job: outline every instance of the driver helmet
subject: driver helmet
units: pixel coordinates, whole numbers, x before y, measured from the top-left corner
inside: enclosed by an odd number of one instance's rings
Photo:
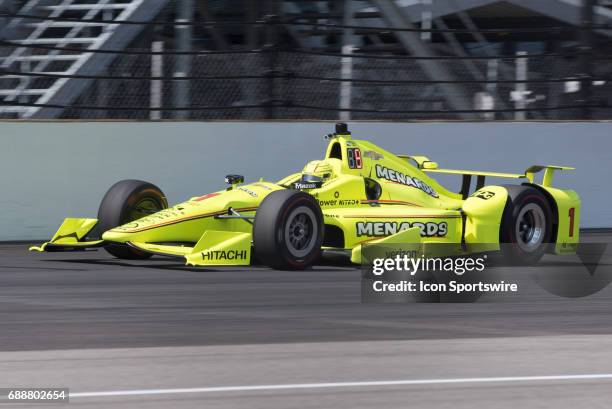
[[[320,160],[315,160],[317,161],[312,161],[307,164],[302,171],[302,182],[325,182],[331,179],[334,175],[333,168],[330,164]]]

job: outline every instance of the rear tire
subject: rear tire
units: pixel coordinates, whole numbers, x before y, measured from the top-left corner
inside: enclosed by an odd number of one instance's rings
[[[311,195],[300,191],[290,190],[279,190],[271,193],[264,199],[257,209],[253,229],[253,239],[256,258],[264,264],[277,269],[303,269],[313,264],[320,257],[324,229],[322,212],[318,203]]]
[[[502,246],[502,254],[506,262],[515,265],[531,265],[537,263],[547,250],[552,238],[553,226],[553,214],[550,204],[545,196],[537,189],[529,186],[505,185],[508,192],[508,200],[504,212],[500,229],[500,242]]]
[[[116,227],[138,219],[167,208],[168,204],[164,194],[159,188],[152,184],[147,182],[136,180],[123,180],[113,185],[105,195],[100,205],[98,215],[98,225],[102,233]],[[151,257],[151,254],[139,251],[125,245],[109,245],[105,247],[107,252],[116,257],[122,259],[146,259]]]

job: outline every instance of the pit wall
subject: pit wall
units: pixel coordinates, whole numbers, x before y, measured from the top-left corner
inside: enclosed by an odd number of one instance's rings
[[[299,170],[310,160],[322,158],[327,144],[323,136],[333,131],[333,122],[166,122],[158,123],[112,122],[0,122],[0,241],[37,240],[49,237],[65,217],[96,217],[99,203],[108,188],[120,179],[142,179],[158,185],[166,194],[171,204],[224,187],[223,177],[229,173],[245,175],[247,182],[262,178],[274,181]],[[385,149],[398,153],[427,156],[444,168],[487,170],[520,173],[531,164],[556,164],[576,167],[576,171],[558,172],[553,185],[575,189],[583,199],[582,227],[612,227],[612,212],[610,186],[612,182],[612,122],[518,123],[410,123],[354,122],[348,125],[355,138],[368,139]],[[460,177],[450,176],[440,180],[459,189]],[[511,183],[489,178],[488,183]]]

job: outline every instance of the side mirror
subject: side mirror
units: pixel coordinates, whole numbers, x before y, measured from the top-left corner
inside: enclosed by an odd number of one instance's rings
[[[239,184],[244,182],[244,176],[240,175],[229,174],[231,175],[225,175],[225,183],[232,185],[234,185]]]
[[[433,170],[438,169],[438,163],[436,162],[430,161],[426,161],[422,163],[422,169],[424,169]]]

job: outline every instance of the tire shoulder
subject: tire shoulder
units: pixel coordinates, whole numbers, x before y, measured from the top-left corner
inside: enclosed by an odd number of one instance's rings
[[[147,190],[154,191],[158,199],[160,199],[162,208],[168,208],[167,201],[164,194],[158,187],[151,183],[144,181],[132,179],[128,179],[119,181],[111,186],[102,199],[98,212],[98,223],[100,234],[115,227],[121,225],[127,206],[127,202],[131,197]],[[129,247],[120,245],[109,245],[105,247],[107,252],[116,257],[124,259],[141,259],[150,257],[150,254],[143,253]]]

